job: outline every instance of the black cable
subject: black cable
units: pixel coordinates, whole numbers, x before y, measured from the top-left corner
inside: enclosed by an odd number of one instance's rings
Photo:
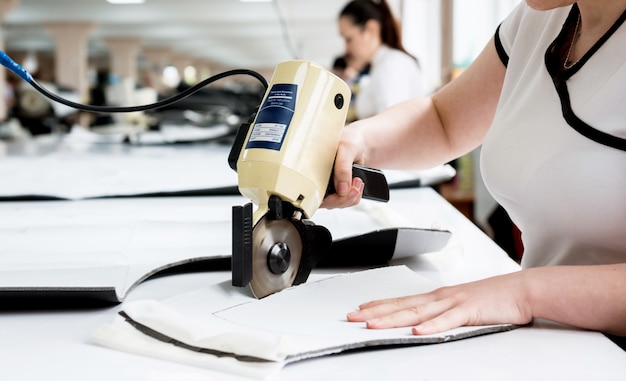
[[[195,93],[204,87],[211,83],[229,76],[238,75],[249,75],[259,80],[266,91],[268,87],[268,84],[264,77],[255,71],[244,69],[235,69],[214,75],[183,91],[165,99],[151,104],[134,106],[101,106],[87,105],[70,101],[55,94],[49,91],[38,83],[33,79],[29,82],[35,89],[48,98],[54,101],[73,108],[85,111],[97,113],[117,113],[136,112],[165,107],[177,102]]]
[[[195,93],[204,87],[211,83],[229,76],[238,75],[249,75],[259,80],[266,91],[269,85],[265,78],[257,72],[246,69],[236,69],[223,72],[210,77],[187,89],[173,96],[151,104],[134,106],[103,106],[87,105],[70,101],[51,92],[41,85],[33,78],[31,74],[13,60],[4,52],[0,50],[0,65],[4,66],[11,71],[23,79],[39,92],[51,100],[75,109],[97,113],[117,113],[136,112],[165,107],[177,102]]]

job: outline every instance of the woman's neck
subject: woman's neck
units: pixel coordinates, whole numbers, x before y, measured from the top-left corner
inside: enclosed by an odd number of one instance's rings
[[[575,61],[581,58],[614,24],[626,9],[626,0],[581,0],[577,2],[579,8],[581,18],[575,45],[572,50],[570,60]]]
[[[597,29],[608,29],[621,15],[626,9],[626,0],[579,0],[577,4],[580,10],[583,20],[583,28],[594,30]]]

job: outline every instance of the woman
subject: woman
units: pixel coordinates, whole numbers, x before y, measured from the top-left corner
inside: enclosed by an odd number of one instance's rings
[[[369,74],[361,77],[358,85],[359,93],[355,100],[355,108],[358,119],[363,118],[377,114],[390,106],[409,99],[425,95],[423,90],[422,79],[418,62],[404,50],[397,24],[385,0],[376,1],[372,0],[355,0],[348,3],[340,13],[338,22],[340,34],[344,38],[346,46],[346,55],[350,60],[351,66],[361,71],[370,65]]]
[[[367,303],[347,316],[350,321],[365,322],[368,328],[412,326],[413,333],[419,335],[444,331],[458,326],[500,323],[527,324],[534,318],[543,318],[583,328],[626,336],[626,163],[626,24],[626,0],[526,0],[496,30],[495,36],[475,61],[462,75],[428,98],[412,100],[396,106],[372,118],[356,122],[346,127],[338,150],[335,169],[336,194],[326,197],[324,207],[345,207],[359,202],[363,185],[359,179],[351,180],[350,167],[354,162],[380,168],[429,167],[455,158],[482,144],[481,170],[487,187],[521,230],[524,247],[522,271],[455,286],[442,288],[429,293]]]

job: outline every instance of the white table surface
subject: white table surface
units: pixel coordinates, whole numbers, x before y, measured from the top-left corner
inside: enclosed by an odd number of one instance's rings
[[[237,175],[229,166],[227,160],[231,146],[225,143],[172,144],[168,145],[143,145],[121,144],[108,135],[96,134],[75,127],[69,135],[44,135],[31,139],[7,143],[0,141],[0,199],[49,198],[80,200],[104,197],[149,194],[159,195],[193,191],[207,195],[236,193]],[[408,184],[434,184],[449,180],[455,175],[455,170],[448,164],[427,170],[415,171],[396,170],[384,172],[390,185],[395,188]]]
[[[626,353],[599,333],[584,331],[545,321],[538,321],[533,324],[516,330],[442,344],[351,352],[287,365],[279,375],[279,380],[403,380],[623,380],[626,374]],[[111,350],[90,343],[90,335],[102,324],[110,321],[123,304],[109,308],[49,311],[0,311],[0,380],[176,380],[184,381],[207,380],[242,380],[237,377],[204,369]],[[442,252],[423,255],[402,262],[423,275],[450,284],[518,270],[518,266],[483,233],[430,188],[392,191],[391,205],[416,227],[430,227],[434,223],[454,233],[450,243]],[[230,272],[216,272],[175,275],[149,280],[131,291],[126,301],[148,298],[160,299],[230,279]],[[313,274],[329,272],[316,270]]]

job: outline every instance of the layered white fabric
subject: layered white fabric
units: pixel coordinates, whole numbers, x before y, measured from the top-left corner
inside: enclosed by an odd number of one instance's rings
[[[413,336],[410,328],[375,330],[364,329],[363,323],[351,323],[346,320],[346,314],[367,300],[426,292],[435,289],[439,284],[415,273],[404,266],[393,266],[324,278],[287,289],[259,300],[253,298],[246,289],[231,287],[229,282],[214,285],[162,301],[144,300],[126,304],[121,315],[94,333],[94,341],[101,345],[116,349],[257,378],[267,378],[276,374],[287,363],[364,347],[396,345],[441,343],[516,328],[510,325],[463,327],[433,335]]]

